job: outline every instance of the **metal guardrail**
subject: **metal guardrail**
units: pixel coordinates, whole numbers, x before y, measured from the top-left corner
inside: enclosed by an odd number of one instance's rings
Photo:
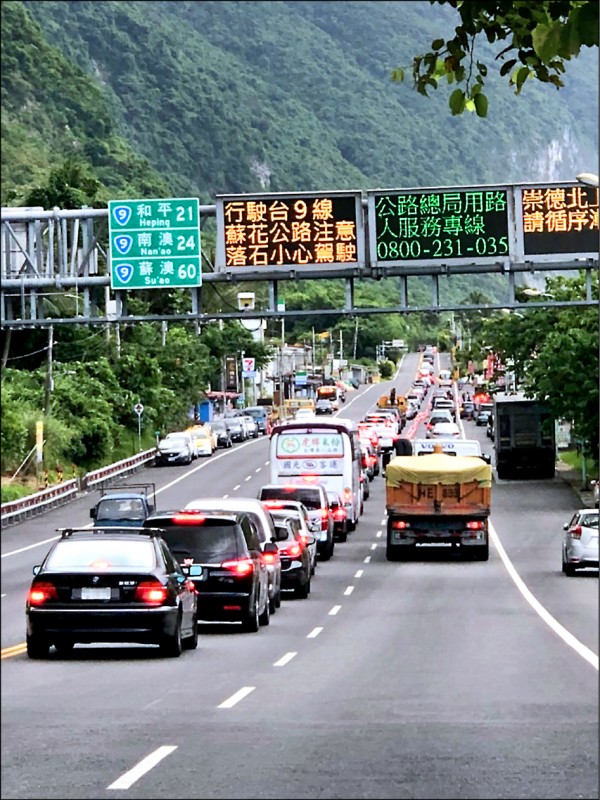
[[[23,519],[53,508],[74,498],[79,490],[79,479],[72,479],[28,496],[2,504],[0,518],[3,525],[15,523]]]
[[[93,489],[118,476],[129,473],[154,460],[156,453],[156,447],[126,459],[114,463],[88,473],[81,479],[72,479],[19,499],[2,504],[0,508],[0,522],[5,526],[19,522],[27,518],[44,512],[74,499],[81,490]]]
[[[134,456],[106,466],[94,471],[88,473],[83,477],[81,482],[83,490],[95,488],[115,477],[132,471],[149,462],[154,460],[157,451],[155,447],[150,450],[141,452]]]

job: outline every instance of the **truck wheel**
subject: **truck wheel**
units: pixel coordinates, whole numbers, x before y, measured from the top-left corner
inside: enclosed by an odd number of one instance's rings
[[[485,561],[489,561],[489,542],[484,545],[471,547],[472,553],[472,557],[474,560]]]
[[[394,546],[388,544],[386,547],[386,559],[393,562],[397,561],[401,561],[403,557],[402,551],[402,547]]]

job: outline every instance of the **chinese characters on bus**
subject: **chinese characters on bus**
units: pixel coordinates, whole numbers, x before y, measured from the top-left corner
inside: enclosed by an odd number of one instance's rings
[[[580,186],[564,187],[522,188],[522,208],[524,251],[525,255],[561,253],[598,253],[598,188]]]
[[[376,257],[379,262],[446,260],[452,259],[475,260],[479,258],[506,256],[509,250],[508,233],[508,198],[506,189],[481,189],[461,191],[455,190],[441,192],[377,194],[373,196],[376,243]]]
[[[355,195],[347,196],[333,196],[245,199],[224,199],[223,205],[225,267],[263,267],[289,265],[350,264],[358,262],[357,223],[357,203]]]
[[[291,435],[282,434],[278,439],[277,448],[277,458],[303,458],[307,456],[330,457],[342,457],[344,452],[342,437],[338,434],[332,434],[315,432],[311,434]]]

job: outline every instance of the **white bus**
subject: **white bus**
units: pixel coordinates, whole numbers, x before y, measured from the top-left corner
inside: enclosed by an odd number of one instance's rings
[[[338,493],[346,509],[349,530],[353,530],[358,522],[361,507],[360,464],[361,453],[357,427],[354,421],[336,418],[329,421],[318,419],[276,426],[270,435],[270,482],[275,484],[292,483],[320,483],[330,490]]]

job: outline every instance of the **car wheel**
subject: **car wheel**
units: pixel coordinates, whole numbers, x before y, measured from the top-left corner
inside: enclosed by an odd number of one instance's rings
[[[175,632],[171,635],[165,635],[160,643],[160,648],[163,655],[169,658],[176,658],[181,656],[183,648],[182,635],[182,622],[181,615],[179,615]]]
[[[575,576],[576,570],[575,566],[565,561],[564,566],[564,571],[566,576],[571,577]]]
[[[276,608],[280,608],[281,606],[281,590],[279,589],[276,594],[275,598],[275,602]]]
[[[562,572],[566,574],[566,563],[563,556],[562,565]]]
[[[303,584],[296,585],[294,592],[294,596],[298,599],[306,599],[308,596],[310,590],[309,581],[307,581]]]
[[[272,596],[274,597],[269,598],[269,610],[270,614],[275,614],[277,609],[276,599],[276,595]]]
[[[31,635],[27,634],[26,640],[27,654],[30,659],[44,659],[48,657],[49,651],[49,641],[44,637],[36,634]]]
[[[247,617],[242,622],[242,631],[256,633],[259,629],[259,625],[258,602],[256,597],[253,598],[251,609],[250,607]]]
[[[265,607],[262,614],[260,614],[259,619],[259,624],[262,626],[268,626],[270,623],[270,603],[267,595],[266,603],[265,601]]]
[[[193,631],[191,635],[182,640],[182,648],[186,650],[195,650],[198,645],[198,625],[196,617],[194,615],[193,624]]]
[[[340,532],[338,535],[338,541],[343,543],[347,541],[347,531],[343,531],[345,532]]]
[[[65,655],[69,653],[73,650],[75,642],[68,638],[61,638],[54,641],[54,646],[57,652],[61,655]]]

